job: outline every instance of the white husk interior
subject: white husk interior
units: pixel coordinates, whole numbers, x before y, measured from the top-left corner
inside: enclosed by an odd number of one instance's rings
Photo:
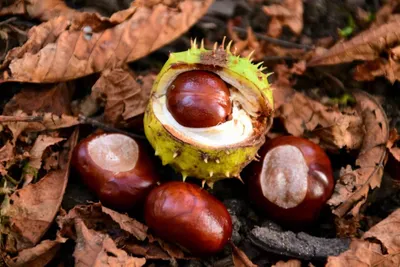
[[[163,125],[167,125],[180,134],[180,139],[193,143],[197,143],[209,146],[218,147],[222,147],[240,142],[245,140],[251,136],[253,132],[253,127],[251,117],[242,109],[240,109],[236,103],[234,103],[232,113],[232,119],[216,126],[205,128],[196,128],[184,127],[177,122],[169,111],[166,104],[166,96],[164,95],[153,101],[153,109],[156,116]]]

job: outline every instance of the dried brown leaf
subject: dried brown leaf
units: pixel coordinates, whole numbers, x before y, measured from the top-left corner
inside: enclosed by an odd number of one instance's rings
[[[69,171],[69,163],[73,148],[77,142],[78,136],[78,131],[76,130],[65,144],[63,152],[60,158],[59,164],[60,168],[49,173],[35,184],[30,184],[23,188],[16,191],[10,198],[10,206],[4,212],[9,221],[9,232],[7,238],[7,247],[9,252],[14,252],[35,246],[48,229],[53,221],[60,207],[61,203],[68,179]]]
[[[43,154],[46,148],[62,141],[65,140],[64,138],[54,137],[42,134],[37,137],[33,146],[31,150],[30,151],[30,157],[28,165],[29,167],[29,172],[25,173],[24,178],[24,186],[28,185],[33,179],[35,174],[41,167]]]
[[[31,29],[29,33],[30,37],[25,45],[10,52],[3,66],[2,80],[39,83],[65,81],[74,79],[107,69],[111,69],[123,66],[127,62],[133,61],[146,55],[178,37],[189,29],[198,19],[204,15],[213,0],[200,1],[196,0],[181,0],[176,8],[171,8],[161,3],[150,8],[143,6],[136,7],[130,19],[118,24],[99,31],[89,26],[84,26],[86,21],[71,24],[72,22],[64,17],[58,17]]]
[[[25,249],[19,252],[17,256],[10,258],[9,256],[5,256],[6,264],[10,267],[28,266],[33,267],[38,267],[45,266],[55,257],[61,246],[68,239],[62,238],[58,238],[55,240],[45,240],[41,242],[32,248]]]
[[[379,26],[388,22],[393,14],[393,13],[398,6],[400,4],[398,0],[389,0],[376,12],[375,16],[375,20],[371,27],[374,27]]]
[[[92,90],[92,98],[96,99],[105,98],[106,105],[105,103],[104,119],[105,121],[114,125],[120,125],[125,123],[136,116],[144,112],[150,96],[150,92],[156,75],[150,74],[144,77],[142,76],[136,77],[134,73],[128,69],[118,68],[119,69],[108,70],[104,71],[93,87]]]
[[[114,266],[112,267],[121,266],[139,267],[144,265],[146,261],[144,258],[135,258],[130,256],[124,251],[117,248],[113,240],[109,236],[87,228],[83,221],[78,218],[75,223],[75,227],[77,236],[75,250],[73,255],[75,259],[75,266],[79,267],[88,266]]]
[[[286,261],[280,261],[278,262],[274,265],[271,267],[300,267],[302,266],[300,261],[295,259],[291,259],[293,260],[289,260],[285,262]]]
[[[328,203],[329,205],[333,206],[333,213],[340,217],[348,213],[357,216],[361,207],[365,202],[370,189],[373,189],[380,186],[383,173],[384,161],[386,153],[386,144],[389,137],[389,131],[388,124],[385,113],[377,101],[374,100],[373,97],[364,92],[359,91],[354,93],[357,103],[357,111],[362,116],[365,133],[360,151],[356,163],[357,168],[353,170],[349,165],[346,169],[342,168],[340,176],[336,184],[334,193]]]
[[[16,110],[21,110],[27,114],[31,114],[35,112],[52,113],[56,115],[63,115],[61,114],[70,115],[71,113],[70,104],[74,90],[71,84],[64,83],[59,83],[59,84],[48,86],[42,84],[40,89],[34,86],[23,88],[19,93],[15,94],[11,100],[6,104],[3,111],[3,115],[13,115]]]
[[[364,266],[400,266],[400,244],[399,240],[400,232],[400,209],[397,209],[388,217],[374,226],[364,234],[361,240],[353,240],[348,251],[334,257],[328,257],[327,267]]]
[[[11,141],[7,141],[0,149],[0,174],[2,175],[6,175],[7,173],[7,171],[5,167],[5,164],[14,158],[14,146],[9,142]]]
[[[119,233],[118,238],[122,238],[133,236],[139,240],[144,240],[147,236],[147,227],[134,219],[126,215],[117,212],[102,206],[100,203],[95,203],[91,205],[77,205],[66,214],[57,218],[57,222],[63,235],[71,238],[75,238],[73,229],[76,219],[83,220],[85,224],[89,229],[93,229],[116,236],[116,233]],[[97,226],[102,224],[103,228]]]
[[[342,112],[337,108],[323,105],[318,101],[313,100],[300,93],[294,92],[292,96],[291,100],[281,105],[275,114],[282,122],[288,133],[295,136],[301,136],[306,133],[310,133],[319,138],[319,142],[322,147],[334,151],[341,148],[352,149],[357,149],[361,146],[364,135],[364,130],[361,117],[356,112],[349,110],[346,112]]]
[[[288,26],[296,35],[300,34],[303,28],[303,2],[300,0],[284,0],[282,4],[271,5],[263,7],[263,12],[272,17],[268,30],[268,34],[273,37],[277,37],[281,35],[283,26]]]
[[[247,256],[246,254],[231,242],[232,250],[232,258],[234,266],[235,267],[257,267]]]
[[[63,15],[63,16],[72,17],[79,12],[75,10],[68,7],[63,0],[19,0],[6,7],[0,9],[0,16],[9,15],[27,15],[34,18],[44,21]]]
[[[337,44],[321,55],[314,56],[308,63],[307,66],[329,65],[350,62],[357,60],[365,60],[369,61],[377,59],[382,51],[383,51],[399,42],[400,38],[400,20],[397,20],[372,29],[369,29],[359,34],[350,40],[343,42]]]

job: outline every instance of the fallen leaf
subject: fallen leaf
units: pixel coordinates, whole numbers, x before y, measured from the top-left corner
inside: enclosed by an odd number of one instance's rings
[[[46,266],[56,255],[59,250],[60,250],[61,246],[68,239],[56,237],[56,240],[45,240],[41,242],[34,247],[26,249],[19,252],[17,256],[11,258],[8,256],[4,256],[7,266],[11,267],[28,266],[33,267],[37,267]]]
[[[135,258],[130,256],[124,251],[117,248],[113,240],[109,236],[87,228],[83,221],[77,218],[75,226],[77,236],[75,250],[73,254],[75,261],[75,266],[79,267],[84,266],[123,266],[138,267],[143,266],[147,261],[143,258]]]
[[[104,120],[114,125],[126,124],[131,119],[138,115],[144,113],[147,104],[150,96],[150,92],[156,75],[150,74],[144,77],[142,76],[136,77],[133,72],[125,68],[119,68],[117,69],[103,71],[101,76],[94,85],[92,89],[92,98],[97,99],[104,99],[105,103]]]
[[[389,130],[386,115],[381,106],[371,96],[364,92],[359,91],[354,93],[357,103],[356,109],[363,119],[363,124],[365,128],[365,133],[357,159],[355,163],[356,167],[354,170],[349,166],[341,169],[340,177],[337,181],[334,192],[328,204],[332,206],[333,212],[337,216],[342,217],[346,214],[357,216],[361,207],[365,202],[370,189],[378,188],[381,182],[383,173],[384,161],[386,154],[386,146],[389,135]]]
[[[300,261],[295,259],[291,259],[293,260],[289,260],[285,262],[286,261],[280,261],[278,262],[274,265],[271,267],[301,267],[302,265]]]
[[[13,138],[11,142],[14,146],[17,139],[22,132],[38,132],[46,130],[54,130],[62,128],[66,128],[80,124],[78,118],[72,116],[64,115],[59,116],[51,113],[33,113],[32,115],[38,119],[34,120],[30,120],[31,116],[29,116],[21,111],[16,111],[13,115],[17,118],[16,122],[6,122],[1,124],[8,128],[12,132]],[[23,121],[22,119],[25,115],[28,121]]]
[[[7,171],[5,167],[5,164],[14,158],[14,146],[9,142],[11,141],[7,141],[0,149],[0,174],[2,175],[6,175],[7,173]]]
[[[400,209],[397,209],[385,219],[374,226],[364,234],[361,240],[356,239],[352,241],[349,250],[337,256],[329,256],[326,267],[367,266],[400,266],[400,244],[399,240],[400,234]]]
[[[300,34],[303,28],[303,2],[300,0],[284,0],[282,4],[280,4],[265,6],[263,8],[264,13],[271,17],[271,21],[268,30],[268,34],[273,37],[277,37],[281,35],[283,26],[288,26],[296,35]]]
[[[232,251],[232,258],[234,266],[235,267],[257,267],[247,256],[244,252],[234,245],[232,241],[231,243]]]
[[[11,100],[6,104],[3,111],[3,115],[13,115],[15,111],[20,110],[29,115],[35,112],[52,113],[61,116],[62,114],[69,115],[71,114],[70,104],[74,90],[74,88],[71,84],[63,83],[57,83],[59,84],[48,86],[42,84],[40,89],[34,86],[23,88],[19,93],[15,94]]]
[[[34,184],[31,184],[13,193],[10,198],[10,205],[7,210],[3,211],[5,216],[9,222],[8,226],[9,228],[6,247],[8,252],[15,252],[35,246],[40,240],[52,223],[60,207],[61,203],[68,179],[69,171],[69,163],[72,153],[72,148],[76,145],[78,138],[78,132],[76,129],[64,146],[63,154],[60,156],[59,169],[51,172]]]
[[[398,6],[399,5],[399,1],[397,0],[389,0],[376,12],[375,16],[375,20],[371,26],[372,27],[374,27],[379,26],[388,22],[393,14],[393,13]]]
[[[124,214],[119,213],[103,206],[101,208],[103,213],[107,214],[108,215],[112,218],[112,220],[118,223],[122,230],[124,230],[136,237],[137,239],[142,241],[146,239],[147,235],[147,226],[146,226]]]
[[[72,17],[79,12],[75,10],[68,7],[63,0],[19,0],[6,7],[0,8],[0,16],[11,15],[28,15],[29,17],[38,19],[44,21],[60,16]]]
[[[203,16],[213,1],[209,0],[204,1],[194,0],[182,0],[177,4],[177,8],[171,8],[161,3],[151,7],[143,6],[138,3],[129,19],[118,24],[99,31],[89,26],[84,26],[86,21],[74,22],[71,27],[71,21],[61,16],[33,28],[29,31],[29,39],[24,46],[11,50],[2,67],[4,71],[1,75],[3,81],[13,81],[39,83],[56,82],[71,80],[108,69],[120,67],[129,62],[145,56],[155,50],[178,37],[189,29],[199,18]]]
[[[381,53],[399,42],[400,30],[400,20],[399,20],[382,25],[376,28],[366,30],[348,41],[338,43],[321,55],[317,55],[310,60],[307,64],[307,66],[311,66],[328,65],[351,62],[355,60],[364,60],[369,61],[377,59]]]
[[[65,140],[64,138],[54,137],[42,134],[37,137],[33,146],[31,150],[30,151],[30,158],[27,166],[28,172],[27,170],[24,174],[24,186],[30,184],[40,168],[41,168],[42,160],[42,156],[46,148],[62,141]]]
[[[290,94],[291,99],[279,107],[276,111],[275,116],[281,120],[287,132],[292,135],[297,136],[302,136],[306,133],[310,134],[315,137],[319,138],[320,145],[326,149],[334,151],[343,148],[350,150],[358,149],[362,144],[364,133],[362,118],[352,109],[341,111],[336,107],[332,106],[326,106],[317,101],[313,100],[298,92]]]

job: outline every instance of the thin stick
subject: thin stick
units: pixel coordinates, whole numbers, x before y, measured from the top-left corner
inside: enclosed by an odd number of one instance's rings
[[[271,43],[284,47],[291,48],[295,48],[308,50],[312,50],[314,47],[309,45],[301,44],[296,43],[279,39],[270,37],[265,35],[261,33],[254,32],[255,36],[260,39],[268,41]],[[218,24],[218,26],[225,27],[226,29],[226,23],[223,22],[213,17],[208,16],[204,16],[201,20],[206,22],[210,22]],[[247,36],[247,30],[241,27],[235,26],[231,28],[235,31],[246,34]]]
[[[7,174],[5,174],[5,176],[6,180],[7,180],[14,185],[18,185],[20,183],[9,175]]]
[[[145,139],[147,138],[143,135],[133,133],[119,129],[107,124],[101,122],[91,118],[88,118],[82,115],[79,115],[79,120],[81,123],[82,124],[89,124],[95,127],[97,127],[106,131],[111,132],[116,132],[127,135],[134,138]]]
[[[43,121],[43,116],[10,116],[0,115],[0,123],[9,122],[38,122]]]

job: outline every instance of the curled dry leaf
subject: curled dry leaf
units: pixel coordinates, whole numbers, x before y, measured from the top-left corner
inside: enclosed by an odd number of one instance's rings
[[[357,159],[355,163],[356,167],[354,170],[349,166],[342,168],[339,180],[337,181],[334,192],[328,203],[333,209],[333,213],[342,218],[346,214],[351,213],[354,217],[357,216],[361,207],[366,201],[370,189],[373,189],[380,186],[383,173],[384,161],[386,154],[386,146],[389,136],[389,131],[387,119],[385,113],[379,103],[373,99],[373,97],[364,92],[359,91],[354,93],[357,103],[357,112],[361,115],[365,129],[365,133]]]
[[[116,125],[126,124],[131,119],[143,113],[144,112],[150,96],[150,92],[156,75],[151,74],[137,77],[133,72],[127,69],[119,68],[118,69],[108,70],[104,71],[93,87],[92,90],[92,98],[98,99],[103,98],[105,102],[104,118],[106,122]]]
[[[75,250],[73,254],[75,261],[75,266],[79,267],[94,266],[98,267],[105,266],[122,266],[139,267],[144,265],[146,261],[144,258],[137,258],[129,256],[125,251],[117,248],[113,240],[107,235],[87,228],[83,221],[78,218],[75,222],[76,236],[77,234]]]
[[[245,253],[231,242],[232,252],[232,258],[234,266],[235,267],[257,267],[247,256]]]
[[[171,8],[161,3],[151,7],[139,6],[131,9],[133,13],[129,19],[111,27],[99,30],[89,26],[90,22],[82,21],[78,24],[74,23],[64,17],[58,17],[31,29],[27,43],[22,47],[11,50],[2,67],[4,71],[0,76],[2,80],[23,82],[44,83],[63,81],[74,79],[107,69],[121,67],[126,63],[142,57],[157,49],[178,37],[189,29],[207,10],[213,0],[202,1],[198,0],[182,0],[177,4],[177,8]]]
[[[337,256],[328,257],[328,261],[325,267],[368,266],[400,266],[400,244],[399,240],[400,232],[400,209],[397,209],[388,217],[374,226],[364,234],[361,240],[356,239],[352,241],[349,250]]]
[[[291,100],[281,105],[277,110],[276,117],[280,119],[288,133],[295,136],[301,136],[305,134],[311,134],[319,139],[320,145],[326,149],[334,151],[343,148],[351,150],[360,148],[364,135],[364,131],[362,118],[354,110],[350,109],[342,111],[335,107],[326,106],[298,92],[294,92],[291,96]]]
[[[69,164],[73,148],[76,144],[78,139],[78,131],[76,130],[64,145],[64,149],[59,162],[60,169],[48,173],[48,174],[35,184],[30,184],[12,194],[10,198],[10,203],[6,210],[2,211],[9,222],[6,228],[5,227],[7,236],[6,240],[5,251],[14,253],[21,250],[33,247],[37,244],[48,229],[53,221],[60,207],[61,203],[68,179],[69,173]]]
[[[9,142],[11,141],[7,141],[0,149],[0,174],[2,175],[6,175],[7,173],[6,166],[5,166],[7,163],[8,162],[14,158],[14,146]]]
[[[54,137],[42,134],[37,137],[33,146],[29,153],[29,158],[30,158],[27,166],[27,170],[24,174],[24,186],[28,185],[33,179],[41,167],[42,163],[42,157],[44,152],[46,148],[62,141],[65,140],[64,138]]]
[[[357,60],[366,60],[368,61],[377,59],[382,52],[398,43],[400,35],[400,20],[397,20],[378,27],[366,30],[348,41],[342,42],[337,44],[321,55],[314,56],[308,63],[307,66],[329,65],[350,62]]]
[[[57,237],[56,240],[45,240],[41,242],[34,247],[22,250],[18,254],[18,255],[12,258],[7,255],[3,256],[7,265],[7,266],[11,267],[28,266],[36,267],[45,266],[54,258],[61,247],[62,244],[65,243],[67,239],[59,237]]]
[[[281,35],[283,26],[288,26],[296,35],[300,34],[303,28],[303,2],[300,0],[284,0],[282,4],[271,5],[263,7],[263,12],[272,17],[268,29],[268,34],[273,37],[277,37]]]

